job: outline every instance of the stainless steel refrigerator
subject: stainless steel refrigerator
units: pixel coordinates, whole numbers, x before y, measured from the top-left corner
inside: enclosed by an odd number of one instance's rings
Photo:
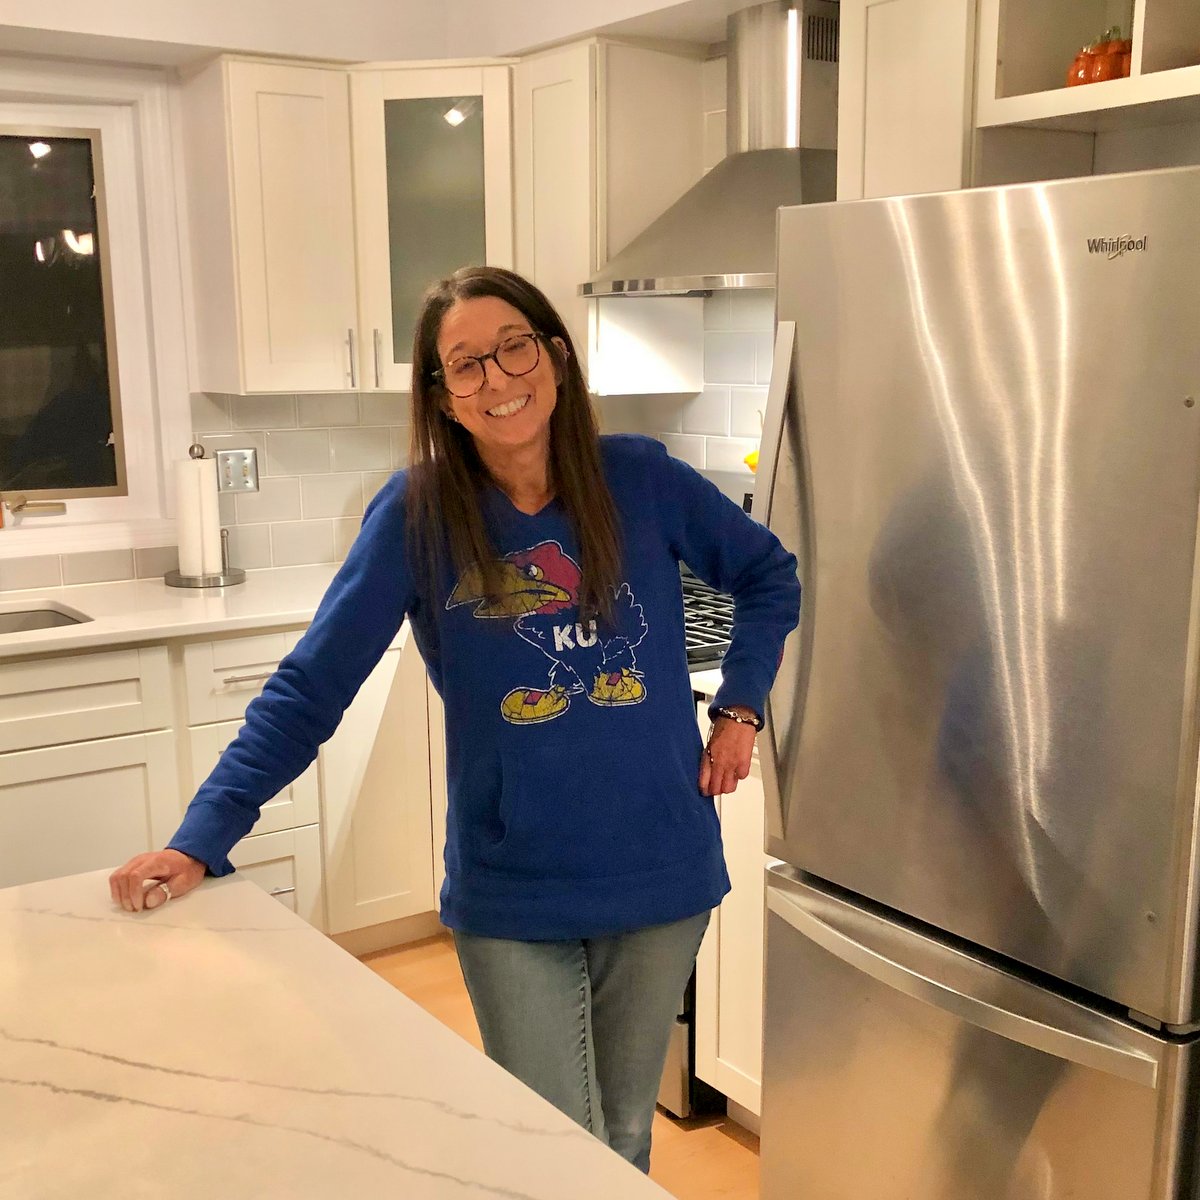
[[[1200,1036],[1197,775],[1200,668],[1200,171],[1192,169],[780,210],[776,352],[755,509],[800,556],[804,590],[800,628],[789,641],[772,699],[764,765],[770,853],[784,863],[769,870],[762,1160],[764,1200],[1163,1200],[1197,1196]]]

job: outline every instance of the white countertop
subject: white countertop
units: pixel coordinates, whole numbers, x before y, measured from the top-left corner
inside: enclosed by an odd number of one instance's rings
[[[172,638],[309,624],[340,563],[250,570],[244,583],[225,588],[189,589],[168,587],[161,579],[154,579],[0,592],[0,612],[48,604],[73,609],[93,619],[79,624],[0,635],[0,658],[164,641]],[[712,697],[721,683],[719,667],[691,671],[692,689]]]
[[[150,914],[127,915],[109,901],[105,872],[0,890],[0,1195],[32,1200],[79,1196],[94,1200],[203,1200],[403,1197],[408,1200],[502,1197],[506,1200],[648,1200],[666,1193],[358,962],[252,884],[234,877],[207,881],[195,892]]]
[[[160,578],[65,587],[0,592],[0,611],[47,604],[66,606],[93,619],[79,624],[0,635],[0,657],[162,641],[169,638],[309,623],[340,563],[250,570],[244,583],[222,588],[194,589],[168,587]]]

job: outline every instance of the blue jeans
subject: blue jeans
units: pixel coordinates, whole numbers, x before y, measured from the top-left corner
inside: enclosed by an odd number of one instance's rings
[[[530,942],[489,938],[460,932],[454,934],[461,967],[488,1056],[646,1173],[649,1169],[651,1126],[671,1030],[710,915],[707,911],[685,920],[606,937],[566,941]]]

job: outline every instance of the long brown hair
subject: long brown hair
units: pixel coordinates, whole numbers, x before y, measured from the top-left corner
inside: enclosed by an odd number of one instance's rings
[[[483,490],[492,480],[476,449],[472,435],[447,414],[448,395],[434,374],[441,366],[436,340],[445,314],[456,301],[492,296],[507,302],[525,316],[557,370],[557,402],[550,419],[549,484],[564,508],[580,545],[582,577],[579,598],[580,613],[611,617],[613,596],[620,582],[621,556],[617,511],[602,468],[598,426],[568,329],[551,303],[537,287],[516,273],[497,267],[466,267],[430,286],[424,297],[414,336],[410,476],[407,497],[407,529],[414,560],[425,568],[430,596],[442,574],[446,544],[457,572],[477,568],[489,595],[498,591],[497,555],[485,527],[481,503]],[[560,339],[567,349],[565,353],[553,339]]]

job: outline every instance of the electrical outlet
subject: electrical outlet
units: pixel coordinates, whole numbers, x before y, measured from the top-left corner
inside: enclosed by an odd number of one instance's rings
[[[218,491],[223,492],[255,492],[259,490],[257,459],[256,448],[221,450],[215,452],[218,480]]]

